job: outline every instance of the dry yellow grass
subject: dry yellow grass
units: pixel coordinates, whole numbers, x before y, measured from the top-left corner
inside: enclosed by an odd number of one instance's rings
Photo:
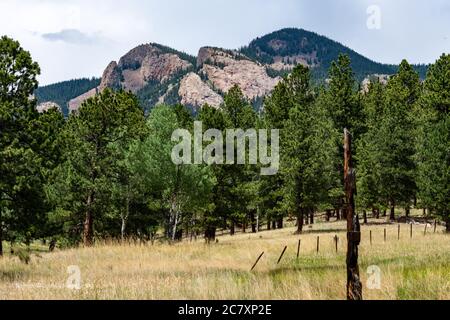
[[[6,257],[0,260],[0,299],[251,299],[282,299],[293,300],[316,299],[345,299],[346,274],[345,269],[345,223],[319,223],[302,236],[294,235],[294,228],[255,234],[244,234],[219,237],[219,243],[205,245],[202,241],[172,245],[160,244],[143,246],[135,245],[102,245],[94,248],[76,249],[43,254],[39,257],[34,255],[29,265],[22,264],[16,257]],[[424,236],[424,226],[414,226],[414,239],[410,240],[409,225],[402,225],[401,239],[397,240],[397,224],[363,226],[363,239],[360,248],[360,263],[365,299],[450,299],[450,237],[442,233],[441,227],[435,235],[431,229],[428,235]],[[67,267],[77,265],[81,270],[82,290],[66,289]],[[374,264],[381,269],[381,290],[370,290],[365,286],[369,276],[365,271]],[[262,251],[266,253],[253,273],[249,270]],[[340,238],[339,253],[335,252],[333,238],[337,233]],[[286,244],[288,249],[281,263],[276,265],[279,255]],[[296,259],[297,244],[299,237],[302,241],[300,260]],[[317,236],[320,236],[320,253],[316,252]],[[384,243],[384,228],[388,228],[388,241]],[[369,240],[369,230],[373,231],[373,246]]]

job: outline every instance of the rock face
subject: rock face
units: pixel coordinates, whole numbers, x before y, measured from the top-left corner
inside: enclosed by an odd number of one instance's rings
[[[105,70],[102,77],[101,83],[98,87],[87,92],[80,96],[73,99],[69,102],[69,108],[70,112],[77,111],[84,101],[107,88],[128,90],[135,93],[152,83],[164,83],[168,81],[175,75],[180,72],[187,72],[194,67],[189,61],[184,60],[175,53],[166,52],[161,46],[152,44],[147,44],[136,47],[120,59],[118,63],[114,61],[109,64]]]
[[[217,93],[204,82],[201,80],[200,76],[193,72],[191,72],[182,79],[180,85],[179,91],[179,95],[181,99],[181,104],[197,107],[201,107],[206,104],[215,107],[219,107],[223,102],[222,96]]]
[[[103,91],[106,88],[120,88],[121,84],[121,77],[120,70],[118,67],[117,63],[113,60],[107,67],[103,74],[102,79],[102,80],[99,87],[99,91]]]
[[[369,87],[373,80],[374,82],[379,81],[381,84],[386,85],[388,82],[391,76],[386,74],[374,74],[365,78],[362,83],[362,92],[366,93],[369,92]]]
[[[266,67],[258,63],[251,60],[245,56],[235,51],[229,51],[213,48],[201,48],[198,58],[198,67],[202,67],[200,72],[204,74],[216,89],[226,94],[234,85],[238,85],[248,99],[252,99],[264,96],[271,92],[282,78],[271,78],[267,73]]]
[[[95,88],[91,90],[78,97],[75,98],[69,101],[68,105],[69,111],[69,113],[72,113],[78,111],[84,101],[85,101],[89,98],[93,97],[99,92],[99,88]]]
[[[193,67],[191,63],[180,58],[178,55],[170,53],[165,53],[162,49],[150,44],[137,47],[120,59],[118,67],[122,72],[122,80],[121,85],[124,89],[129,90],[135,93],[146,86],[150,81],[165,82],[169,80],[176,72],[187,70]]]
[[[62,111],[61,107],[57,104],[53,102],[49,101],[50,102],[46,102],[39,104],[36,108],[36,110],[40,113],[44,113],[52,109],[56,109],[57,111],[62,112]]]
[[[236,85],[240,87],[245,97],[251,100],[269,94],[282,78],[272,77],[267,73],[269,68],[276,71],[291,70],[296,62],[306,64],[306,58],[298,56],[286,62],[282,57],[275,59],[272,65],[258,62],[237,51],[206,47],[200,49],[195,66],[195,58],[157,44],[145,44],[134,48],[121,58],[118,63],[113,61],[107,67],[104,72],[99,86],[69,101],[69,112],[77,111],[84,101],[107,88],[128,90],[138,95],[141,101],[152,106],[161,103],[181,103],[198,109],[207,104],[218,108],[223,102],[223,95]],[[273,42],[272,46],[279,47],[285,44]]]

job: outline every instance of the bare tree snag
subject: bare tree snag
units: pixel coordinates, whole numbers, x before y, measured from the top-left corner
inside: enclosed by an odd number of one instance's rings
[[[361,239],[359,217],[355,215],[355,201],[354,197],[356,194],[356,176],[352,161],[352,138],[350,133],[346,128],[344,131],[344,174],[346,206],[347,228],[347,238],[348,242],[347,257],[347,300],[362,300],[362,284],[360,278],[358,259],[358,249]]]

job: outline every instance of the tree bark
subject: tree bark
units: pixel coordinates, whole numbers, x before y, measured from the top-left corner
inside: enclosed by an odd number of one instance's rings
[[[129,206],[130,202],[129,197],[128,195],[126,201],[125,215],[122,214],[121,232],[121,236],[122,244],[125,240],[125,237],[127,222],[129,215]]]
[[[446,221],[446,233],[450,233],[450,218],[447,218]]]
[[[94,219],[92,211],[92,204],[94,200],[94,196],[91,192],[88,197],[86,203],[86,212],[84,224],[83,236],[83,240],[84,246],[89,247],[93,245],[93,223]]]
[[[331,210],[327,209],[326,212],[326,222],[329,222],[331,218]]]
[[[252,233],[257,233],[257,221],[255,219],[255,215],[254,211],[251,211],[250,215],[251,223]]]
[[[267,224],[267,230],[270,231],[271,229],[271,221],[272,220],[268,219]]]
[[[315,218],[314,220],[315,217],[315,214],[313,210],[311,210],[310,213],[310,223],[312,226],[315,222]]]
[[[216,235],[216,228],[211,226],[208,226],[205,231],[205,239],[207,243],[209,243],[215,241]]]
[[[235,222],[233,221],[231,222],[230,231],[230,235],[233,236],[234,236],[236,232],[235,229]]]
[[[276,221],[272,221],[272,229],[275,230],[276,230],[277,226]]]
[[[336,218],[338,221],[341,220],[340,208],[337,208],[336,211]]]
[[[364,224],[368,224],[368,219],[367,212],[365,209],[363,212]]]
[[[301,234],[303,232],[303,228],[304,216],[303,209],[299,208],[301,209],[298,209],[297,218],[297,234]]]
[[[410,216],[410,212],[411,210],[409,206],[405,208],[405,214],[408,219]]]
[[[345,138],[344,145],[344,180],[346,200],[345,204],[347,213],[347,239],[348,243],[347,254],[347,300],[362,300],[362,284],[360,278],[358,259],[358,247],[360,243],[361,236],[358,216],[355,216],[355,201],[354,196],[356,193],[356,177],[352,159],[352,138],[349,132],[345,128],[344,133]]]
[[[391,221],[395,221],[396,220],[395,213],[395,204],[392,204],[391,206],[390,215],[390,219]]]
[[[283,222],[283,217],[282,217],[278,219],[277,225],[278,229],[283,229],[284,225],[283,224],[284,220]]]

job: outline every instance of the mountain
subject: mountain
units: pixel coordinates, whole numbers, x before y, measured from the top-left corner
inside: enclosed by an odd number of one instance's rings
[[[70,100],[74,98],[79,96],[85,92],[90,90],[96,87],[101,83],[99,78],[86,79],[88,78],[84,78],[80,79],[66,81],[46,86],[40,87],[35,91],[35,96],[37,100],[40,105],[40,109],[45,109],[45,102],[52,102],[57,104],[65,115],[69,114],[67,105]]]
[[[349,55],[356,78],[360,82],[374,75],[384,77],[396,73],[398,66],[378,63],[371,60],[335,41],[306,30],[289,28],[277,31],[252,41],[249,45],[236,50],[208,47],[202,47],[196,57],[156,43],[143,44],[133,49],[118,60],[110,62],[106,68],[101,79],[88,79],[74,80],[37,89],[36,96],[40,103],[52,101],[71,112],[76,111],[86,99],[107,88],[129,90],[137,95],[144,109],[148,110],[158,103],[174,104],[181,103],[195,109],[202,107],[206,103],[218,108],[223,102],[223,96],[232,86],[237,85],[241,88],[245,96],[256,104],[266,95],[270,93],[283,76],[291,71],[295,65],[300,64],[310,67],[315,83],[322,83],[326,80],[331,63],[342,53]],[[424,79],[427,67],[423,65],[415,67]]]
[[[347,47],[335,41],[321,35],[301,29],[289,28],[277,31],[254,40],[247,46],[242,48],[240,52],[253,59],[269,66],[274,73],[278,72],[289,71],[297,64],[302,64],[311,68],[313,76],[317,81],[326,79],[330,66],[337,58],[341,53],[349,56],[352,62],[352,68],[358,81],[362,81],[367,77],[374,74],[392,74],[396,73],[398,66],[394,65],[377,63],[367,58]],[[415,68],[421,75],[425,79],[427,66],[420,65]]]

